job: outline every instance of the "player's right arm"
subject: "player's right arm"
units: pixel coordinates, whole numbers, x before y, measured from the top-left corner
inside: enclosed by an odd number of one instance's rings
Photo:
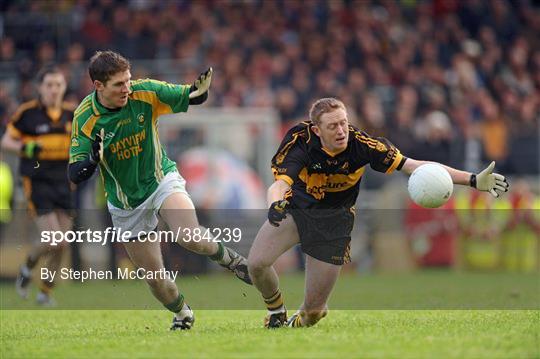
[[[31,106],[30,102],[25,104],[21,105],[11,119],[3,136],[0,143],[1,149],[18,154],[22,157],[31,158],[37,158],[37,157],[42,147],[34,140],[23,142],[24,121],[20,121],[24,114],[26,109]]]
[[[16,153],[20,153],[23,146],[23,144],[21,140],[13,137],[12,136],[8,131],[6,131],[3,136],[1,142],[1,148],[4,150]]]
[[[286,198],[286,193],[290,191],[293,184],[298,178],[300,171],[306,166],[307,156],[301,145],[301,134],[304,131],[297,126],[288,132],[279,147],[277,152],[272,160],[272,171],[274,175],[275,181],[269,188],[267,192],[267,199],[269,207],[268,216],[269,223],[275,226],[279,226],[279,222],[285,218],[290,205],[289,201]]]
[[[103,155],[103,146],[104,130],[102,129],[96,133],[93,126],[86,125],[96,123],[97,119],[94,115],[87,99],[86,98],[76,110],[72,127],[71,140],[69,155],[68,176],[71,181],[76,184],[80,183],[90,178],[95,171]]]
[[[268,189],[267,194],[267,200],[268,206],[271,206],[273,202],[279,201],[284,199],[285,195],[285,193],[291,189],[291,185],[285,181],[281,179],[277,179]]]
[[[284,198],[287,191],[292,187],[286,182],[284,180],[278,179],[270,186],[267,192],[267,200],[269,207],[268,214],[267,216],[270,224],[274,226],[278,227],[280,222],[285,218],[289,207],[289,202]]]
[[[71,162],[68,167],[68,172],[69,178],[73,183],[77,184],[86,180],[90,178],[96,169],[103,156],[103,143],[104,129],[101,129],[100,133],[95,135],[95,138],[92,142],[90,151],[87,157],[79,161]]]

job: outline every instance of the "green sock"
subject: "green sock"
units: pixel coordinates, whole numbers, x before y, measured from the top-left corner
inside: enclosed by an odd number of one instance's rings
[[[210,258],[210,259],[214,261],[218,261],[218,262],[222,260],[225,252],[224,247],[221,242],[218,242],[217,245],[218,245],[218,249],[216,253],[208,257]]]
[[[218,242],[218,248],[217,252],[213,255],[209,256],[210,259],[218,263],[218,264],[228,266],[231,262],[231,257],[229,254],[230,249],[226,248],[221,242]]]
[[[184,298],[182,294],[179,294],[178,298],[173,302],[164,306],[170,311],[174,313],[178,313],[179,312],[183,309],[184,303]]]

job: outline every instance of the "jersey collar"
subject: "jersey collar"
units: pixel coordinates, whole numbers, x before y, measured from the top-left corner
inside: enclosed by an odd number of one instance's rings
[[[97,97],[97,91],[94,90],[94,91],[92,95],[92,107],[93,111],[96,116],[102,115],[108,113],[115,113],[120,111],[122,109],[116,110],[112,110],[105,107],[100,103]]]

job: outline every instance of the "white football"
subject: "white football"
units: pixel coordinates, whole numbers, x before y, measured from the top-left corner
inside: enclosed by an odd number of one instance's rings
[[[426,208],[436,208],[441,206],[448,201],[453,192],[453,183],[450,175],[446,169],[440,165],[432,163],[428,163],[420,166],[413,171],[408,181],[408,191],[411,198],[416,204]]]

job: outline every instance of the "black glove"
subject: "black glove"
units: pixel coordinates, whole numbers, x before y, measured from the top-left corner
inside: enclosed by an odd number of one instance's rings
[[[30,159],[36,159],[43,148],[38,143],[34,141],[30,141],[30,142],[25,143],[21,149],[21,153],[23,157]]]
[[[99,133],[95,135],[95,138],[92,144],[92,149],[90,155],[90,163],[92,164],[96,164],[100,162],[103,156],[103,145],[104,129],[102,128]]]
[[[279,227],[279,223],[285,218],[288,211],[289,206],[289,202],[286,200],[279,200],[272,203],[269,209],[268,214],[268,219],[270,224],[276,227]]]

